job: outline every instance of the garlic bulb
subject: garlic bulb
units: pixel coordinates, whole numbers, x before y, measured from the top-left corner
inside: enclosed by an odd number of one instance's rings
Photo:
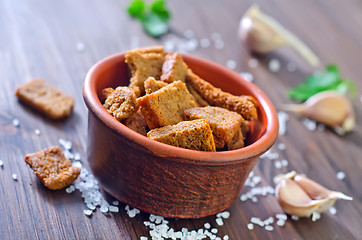
[[[279,203],[283,209],[287,214],[293,215],[301,217],[308,217],[315,213],[321,213],[329,209],[334,204],[337,199],[352,200],[353,198],[343,194],[344,193],[329,190],[317,183],[292,171],[284,175],[277,175],[274,179],[276,184],[275,194],[277,198]]]
[[[251,50],[257,53],[264,54],[273,51],[279,47],[285,45],[292,47],[296,51],[312,66],[314,67],[319,65],[319,58],[297,37],[285,28],[274,19],[262,12],[257,5],[253,5],[243,16],[240,22],[239,29],[239,36],[249,48]]]
[[[355,125],[355,116],[352,105],[348,98],[334,91],[323,91],[312,96],[305,102],[301,104],[290,104],[282,105],[280,109],[287,111],[291,111],[296,113],[304,117],[310,118],[326,125],[333,128],[337,133],[341,135],[347,132],[352,131]]]

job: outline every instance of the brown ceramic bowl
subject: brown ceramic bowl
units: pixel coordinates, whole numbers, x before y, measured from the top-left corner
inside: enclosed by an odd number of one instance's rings
[[[184,60],[195,73],[215,86],[235,95],[253,95],[260,104],[258,111],[259,119],[253,123],[244,148],[230,151],[212,152],[204,152],[179,148],[161,143],[150,139],[128,128],[110,115],[103,107],[99,99],[101,90],[107,87],[127,86],[129,82],[128,69],[124,61],[124,52],[109,57],[99,62],[90,69],[86,77],[83,91],[84,99],[89,111],[87,156],[90,167],[102,188],[121,201],[146,212],[168,217],[191,218],[196,218],[214,214],[226,209],[238,198],[245,180],[257,161],[259,156],[269,149],[277,138],[278,126],[277,115],[271,102],[259,88],[243,79],[240,75],[221,66],[206,60],[187,55],[183,55]]]

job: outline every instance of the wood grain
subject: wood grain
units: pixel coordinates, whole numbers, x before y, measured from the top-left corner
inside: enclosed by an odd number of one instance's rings
[[[125,51],[133,46],[132,37],[138,37],[140,46],[145,46],[164,43],[168,36],[157,39],[148,37],[136,21],[128,17],[124,10],[128,1],[65,0],[61,1],[20,1],[2,0],[0,6],[0,157],[4,164],[0,171],[0,239],[138,239],[142,236],[149,236],[149,229],[142,224],[150,215],[142,213],[130,219],[124,210],[125,205],[120,204],[120,213],[103,215],[98,209],[90,219],[83,214],[85,207],[79,191],[68,195],[64,190],[56,191],[47,190],[35,177],[23,160],[24,155],[58,143],[59,137],[73,141],[73,148],[85,159],[87,136],[87,112],[82,97],[83,80],[89,68],[100,59],[112,54]],[[303,173],[325,186],[354,197],[352,202],[340,201],[336,203],[337,214],[324,213],[319,221],[313,223],[310,218],[294,221],[289,219],[283,227],[275,226],[274,231],[269,232],[257,226],[250,232],[246,227],[253,215],[262,219],[282,212],[274,196],[260,197],[258,203],[237,201],[228,209],[232,215],[219,227],[215,221],[215,216],[191,220],[169,219],[169,225],[177,230],[182,228],[199,229],[207,222],[218,229],[217,235],[221,237],[226,234],[232,239],[360,239],[362,235],[360,224],[362,212],[361,196],[362,144],[362,104],[360,100],[362,85],[361,74],[362,50],[362,5],[360,0],[275,1],[259,0],[261,8],[299,36],[320,56],[323,65],[332,62],[339,64],[343,76],[355,81],[359,90],[359,96],[352,100],[356,112],[357,126],[354,132],[342,137],[329,130],[309,132],[299,117],[289,114],[287,135],[279,137],[272,151],[279,152],[281,159],[288,159],[289,165],[280,169],[275,168],[272,160],[260,159],[254,169],[255,174],[263,178],[259,186],[273,185],[272,179],[276,174],[292,170]],[[288,89],[298,83],[313,70],[292,51],[285,48],[264,56],[254,56],[242,47],[237,37],[237,29],[241,15],[254,1],[183,0],[167,2],[173,14],[171,24],[172,33],[182,35],[185,30],[192,29],[198,39],[211,37],[214,32],[220,33],[225,45],[223,49],[217,49],[212,45],[208,48],[199,48],[191,54],[225,65],[229,59],[237,61],[236,72],[252,72],[256,83],[271,99],[277,108],[280,104],[291,102],[285,94]],[[15,87],[36,77],[41,77],[73,96],[76,101],[73,115],[64,121],[54,122],[20,104],[14,96]],[[278,73],[269,72],[267,65],[272,57],[281,60],[282,68]],[[298,65],[297,72],[287,72],[285,65],[292,61]],[[258,58],[259,65],[252,69],[247,62],[252,58]],[[340,171],[347,173],[345,180],[338,180],[335,174]],[[76,47],[79,42],[85,45],[84,52],[78,52]],[[20,119],[20,127],[14,127],[11,123],[14,118]],[[285,143],[286,151],[278,151],[277,144]],[[18,175],[18,182],[12,179],[13,172]],[[34,133],[35,128],[42,132],[39,136]],[[106,195],[112,202],[113,197]]]

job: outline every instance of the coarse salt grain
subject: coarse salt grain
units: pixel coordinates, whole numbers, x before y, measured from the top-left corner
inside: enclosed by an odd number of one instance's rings
[[[125,209],[127,213],[130,218],[134,218],[136,215],[140,213],[140,210],[136,209],[138,208],[131,209],[129,205],[127,205],[126,204]],[[155,218],[156,222],[156,223],[161,222],[161,218],[159,216],[151,215],[154,216],[152,219]],[[150,218],[151,220],[151,216]],[[153,222],[152,220],[151,222]]]
[[[306,118],[305,117],[302,121],[302,122],[306,127],[309,131],[315,131],[317,127],[317,125],[316,121]]]
[[[274,229],[274,227],[270,225],[266,225],[268,226],[265,226],[265,230],[269,231],[273,231]]]
[[[274,167],[278,169],[279,169],[283,166],[282,165],[280,161],[275,161],[274,163]]]
[[[235,69],[237,65],[236,61],[232,60],[228,60],[226,63],[227,68],[232,69],[230,70],[234,70]]]
[[[141,235],[140,240],[148,240],[148,238],[144,236],[142,236]]]
[[[276,59],[271,59],[269,62],[268,66],[270,71],[275,73],[278,72],[279,72],[281,65],[280,61]]]
[[[39,129],[35,129],[34,132],[36,135],[40,135],[40,133],[41,133]]]
[[[256,68],[258,66],[259,62],[257,59],[253,58],[251,58],[248,62],[248,66],[252,68]]]
[[[338,171],[336,175],[337,179],[342,180],[345,178],[345,173],[343,171],[339,171],[339,173]]]
[[[214,228],[210,230],[212,231],[211,232],[215,234],[218,232],[218,229]]]
[[[89,208],[91,210],[95,210],[96,209],[96,205],[95,207],[92,203],[88,203],[87,205],[86,203],[87,208]]]
[[[282,151],[284,151],[286,149],[286,145],[283,143],[279,143],[278,145],[278,149]]]
[[[256,224],[262,227],[265,225],[263,221],[259,218],[255,217],[252,217],[250,220],[251,223]]]
[[[224,224],[222,218],[216,218],[216,220],[215,220],[218,225],[221,226]]]
[[[116,200],[111,203],[114,205],[119,205],[119,201],[117,200]]]
[[[266,219],[265,218],[264,223],[266,225],[268,225],[274,222],[274,218],[272,217],[270,217]]]
[[[250,230],[253,230],[254,229],[254,225],[252,223],[248,223],[250,224],[247,224],[247,228]]]
[[[216,215],[216,217],[221,218],[219,217],[226,219],[228,219],[230,216],[230,212],[228,211],[223,211],[225,212],[221,212]]]
[[[71,185],[69,186],[64,190],[68,193],[71,193],[75,191],[75,189],[74,185]]]
[[[107,213],[109,210],[107,206],[102,206],[101,205],[100,210],[102,213]]]
[[[287,122],[289,119],[289,115],[286,113],[282,111],[280,111],[276,114],[278,115],[279,127],[279,135],[285,135],[287,130]]]
[[[288,166],[288,161],[286,159],[282,159],[284,160],[281,160],[281,165],[285,167]]]
[[[76,152],[75,154],[74,152],[74,160],[76,161],[80,161],[81,160],[81,156],[80,153]]]
[[[223,240],[229,240],[229,236],[228,235],[224,235],[223,238]]]
[[[314,212],[312,215],[312,221],[316,221],[321,218],[321,214],[317,212]]]
[[[294,215],[293,216],[292,214],[291,219],[295,221],[299,220],[299,217]]]
[[[287,221],[287,215],[285,214],[277,214],[275,215],[277,219],[281,219],[285,221],[286,219]]]
[[[205,223],[204,226],[207,230],[208,229],[212,226],[208,223]]]
[[[241,72],[240,74],[245,80],[249,82],[253,82],[254,80],[254,76],[249,72]]]
[[[337,212],[336,208],[332,206],[332,207],[329,208],[329,212],[333,215],[335,215]]]
[[[71,141],[67,141],[61,138],[59,139],[58,140],[59,144],[65,149],[67,150],[71,150],[72,148],[72,143]]]
[[[78,52],[83,52],[85,49],[85,45],[83,43],[79,42],[78,44],[77,42],[76,49]]]
[[[79,161],[74,161],[73,163],[72,161],[72,166],[80,168],[82,168],[82,163]]]
[[[3,168],[4,164],[2,160],[0,160],[0,168]]]
[[[119,212],[119,208],[116,206],[111,206],[113,205],[109,206],[109,212]]]
[[[279,226],[284,226],[285,224],[285,220],[281,219],[277,220],[276,224]]]
[[[12,120],[12,125],[15,127],[19,127],[20,125],[20,121],[16,118]]]
[[[18,179],[17,174],[12,174],[12,177],[14,181],[17,181]]]
[[[86,209],[83,211],[85,215],[89,217],[90,216],[91,216],[93,212],[91,211],[93,210]]]
[[[210,40],[207,38],[202,38],[200,41],[200,46],[203,48],[208,48],[210,45]]]

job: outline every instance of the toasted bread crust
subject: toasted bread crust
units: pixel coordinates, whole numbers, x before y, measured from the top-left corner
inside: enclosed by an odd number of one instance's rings
[[[244,118],[248,120],[253,120],[257,119],[257,110],[255,105],[257,102],[250,96],[235,96],[229,93],[223,91],[219,88],[214,87],[213,85],[202,79],[200,77],[193,73],[190,68],[187,73],[186,80],[200,95],[204,99],[211,105],[221,107],[239,113]]]
[[[145,81],[144,85],[146,94],[150,94],[162,88],[163,87],[169,85],[166,83],[161,81],[157,81],[155,78],[151,77],[150,77]]]
[[[31,81],[18,87],[15,93],[19,100],[24,103],[28,105],[34,109],[53,119],[58,119],[63,118],[67,116],[72,112],[74,104],[74,99],[70,96],[61,91],[42,79],[35,79]]]
[[[204,151],[216,151],[213,137],[211,129],[207,121],[202,119],[198,120],[190,121],[183,121],[175,125],[171,125],[160,128],[153,129],[146,135],[150,138],[154,140],[178,147],[190,149]]]
[[[183,60],[181,55],[177,53],[169,53],[165,55],[165,60],[162,66],[162,70],[161,81],[168,83],[171,83],[175,81],[180,80],[185,83],[185,79],[188,67],[184,61]]]

